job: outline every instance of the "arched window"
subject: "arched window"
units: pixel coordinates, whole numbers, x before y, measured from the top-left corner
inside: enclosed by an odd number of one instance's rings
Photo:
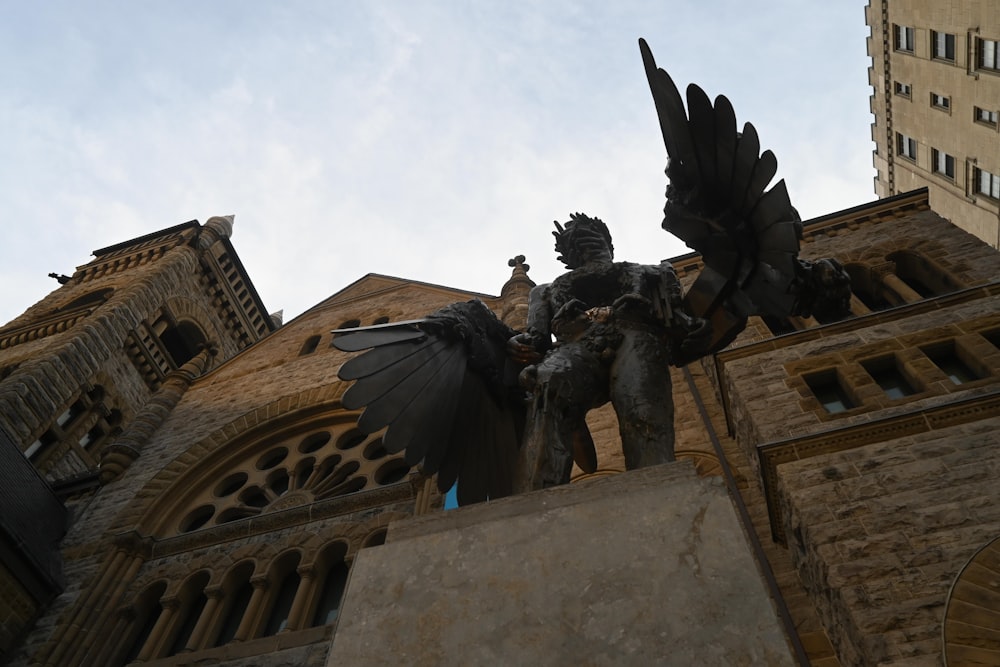
[[[54,312],[66,312],[80,309],[89,308],[92,310],[107,300],[115,290],[109,287],[90,292],[81,296],[58,308]]]
[[[208,642],[212,645],[219,646],[228,643],[234,638],[253,595],[253,587],[250,581],[254,568],[252,563],[243,563],[232,570],[223,582],[223,603],[220,619],[216,624],[218,628],[215,642]]]
[[[180,608],[174,623],[168,656],[175,655],[184,649],[190,639],[207,603],[207,597],[204,590],[210,578],[208,572],[200,572],[194,576],[183,586],[179,595]]]
[[[382,545],[386,542],[387,530],[384,528],[379,530],[367,537],[363,545],[363,548]]]
[[[930,298],[955,291],[960,288],[960,284],[934,262],[918,252],[907,250],[903,250],[888,254],[887,259],[895,263],[895,274],[901,279],[912,289],[924,298]]]
[[[300,356],[306,355],[312,353],[316,350],[321,339],[321,335],[315,335],[308,337],[299,353]]]
[[[871,268],[865,264],[855,263],[844,264],[844,268],[850,277],[852,293],[870,310],[875,311],[890,307],[889,302],[884,298],[878,285],[874,284]]]
[[[135,614],[129,630],[125,645],[127,649],[120,664],[126,664],[136,659],[149,639],[163,610],[161,599],[166,589],[166,582],[158,582],[145,590],[137,599],[134,609]]]
[[[275,635],[287,626],[292,609],[293,603],[300,584],[300,575],[295,571],[301,557],[297,552],[288,555],[278,560],[274,567],[270,578],[274,593],[272,594],[269,608],[266,616],[267,620],[264,627],[263,636]]]
[[[318,626],[332,623],[337,619],[344,591],[346,586],[349,568],[344,560],[347,549],[346,543],[338,542],[329,547],[323,552],[318,560],[318,564],[321,574],[317,581],[317,593],[310,626]]]
[[[159,332],[160,341],[176,367],[180,367],[195,356],[206,342],[206,338],[199,327],[191,321],[183,321],[175,325],[168,325]],[[158,328],[154,324],[154,330]]]

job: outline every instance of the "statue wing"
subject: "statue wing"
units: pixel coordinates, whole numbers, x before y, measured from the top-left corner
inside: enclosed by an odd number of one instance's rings
[[[368,434],[387,427],[382,443],[389,453],[405,452],[405,459],[410,466],[420,464],[424,474],[437,474],[438,489],[444,494],[458,481],[457,495],[460,506],[511,494],[513,470],[524,428],[525,408],[523,393],[517,386],[518,367],[506,356],[507,339],[518,333],[505,325],[479,300],[450,305],[421,320],[362,328],[336,334],[332,345],[346,352],[369,350],[345,363],[338,372],[340,379],[355,381],[341,400],[346,409],[364,409],[357,427]]]
[[[772,151],[761,152],[757,131],[749,122],[738,132],[734,110],[728,99],[720,94],[713,103],[701,88],[691,83],[686,90],[687,108],[670,76],[657,66],[646,42],[640,38],[639,45],[669,159],[667,173],[669,180],[663,227],[703,256],[704,268],[685,296],[685,304],[692,314],[712,322],[712,336],[705,354],[722,349],[745,327],[748,315],[761,313],[783,318],[793,314],[808,315],[815,307],[845,311],[850,294],[848,277],[834,260],[821,260],[821,267],[797,258],[803,225],[789,198],[783,179],[767,190],[778,166]]]

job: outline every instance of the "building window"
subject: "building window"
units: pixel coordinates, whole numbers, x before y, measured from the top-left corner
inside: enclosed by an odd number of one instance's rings
[[[953,384],[959,385],[980,380],[980,375],[973,370],[961,357],[953,340],[946,343],[922,349],[923,353],[939,368],[946,374]]]
[[[243,563],[235,568],[228,576],[223,586],[224,593],[223,608],[220,618],[218,633],[214,642],[209,642],[209,645],[220,646],[233,640],[242,621],[244,613],[249,605],[253,595],[253,586],[250,582],[254,567],[248,563]]]
[[[931,105],[936,108],[944,110],[950,110],[950,98],[946,96],[940,95],[936,93],[931,93]]]
[[[917,145],[916,140],[900,133],[897,133],[897,151],[900,156],[916,161]]]
[[[831,414],[840,413],[855,407],[847,393],[843,388],[835,371],[828,371],[806,376],[805,380],[809,388],[826,411]]]
[[[996,71],[1000,71],[1000,41],[977,38],[976,42],[977,46],[977,64],[980,69],[987,69]]]
[[[135,616],[130,628],[127,632],[125,644],[127,648],[122,664],[126,664],[138,658],[145,647],[147,654],[154,648],[145,646],[163,610],[160,600],[166,589],[166,583],[160,582],[140,595],[134,607]]]
[[[306,355],[315,352],[321,339],[321,335],[315,335],[308,337],[299,353],[300,356]]]
[[[1000,177],[982,169],[974,168],[974,174],[975,188],[977,193],[996,199],[1000,199]]]
[[[165,655],[172,656],[178,654],[186,648],[194,632],[196,626],[207,604],[208,598],[203,591],[209,580],[209,574],[205,571],[194,576],[184,587],[179,597],[180,606],[178,612],[178,616],[174,619],[173,637],[169,644],[170,648]]]
[[[317,607],[312,622],[313,626],[325,625],[334,622],[338,617],[340,604],[346,584],[348,571],[347,565],[340,561],[327,574],[323,587],[320,593]]]
[[[272,636],[284,630],[287,626],[293,603],[300,584],[300,577],[296,571],[292,570],[285,575],[279,583],[263,634],[265,636]]]
[[[896,81],[894,85],[894,89],[896,94],[907,98],[911,98],[911,85],[906,83]]]
[[[1000,120],[1000,114],[994,110],[989,110],[978,107],[974,107],[974,121],[985,124],[996,128],[999,120]]]
[[[947,178],[953,180],[955,176],[955,158],[942,151],[932,148],[932,167],[934,172]]]
[[[932,54],[933,58],[951,61],[955,61],[955,35],[947,33],[943,33],[931,31],[931,36]]]
[[[883,390],[888,398],[894,400],[903,398],[916,393],[912,385],[900,369],[894,357],[890,356],[862,362],[862,366]]]
[[[894,25],[894,48],[897,50],[912,53],[914,49],[914,43],[915,33],[914,28],[906,26]]]
[[[58,443],[69,444],[87,465],[97,465],[99,450],[121,431],[120,425],[122,420],[121,412],[116,409],[109,409],[106,405],[107,400],[103,388],[98,385],[83,393],[65,410],[58,416],[45,432],[25,450],[24,455],[43,472],[47,471],[56,463],[47,455]]]

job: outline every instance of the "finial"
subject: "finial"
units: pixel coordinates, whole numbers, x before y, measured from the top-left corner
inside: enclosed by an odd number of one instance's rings
[[[530,270],[530,265],[526,264],[524,255],[518,255],[508,261],[508,266],[514,268],[514,274],[520,273],[525,274]]]
[[[230,238],[232,234],[235,216],[233,215],[228,215],[224,216],[213,216],[206,221],[204,227],[213,229],[222,238]]]

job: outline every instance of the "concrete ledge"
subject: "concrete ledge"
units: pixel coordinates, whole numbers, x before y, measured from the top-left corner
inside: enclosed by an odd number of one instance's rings
[[[689,463],[676,463],[538,492],[393,524],[386,545],[363,550],[355,561],[328,665],[560,665],[747,664],[792,665],[789,650],[729,499],[719,478],[698,478]]]

